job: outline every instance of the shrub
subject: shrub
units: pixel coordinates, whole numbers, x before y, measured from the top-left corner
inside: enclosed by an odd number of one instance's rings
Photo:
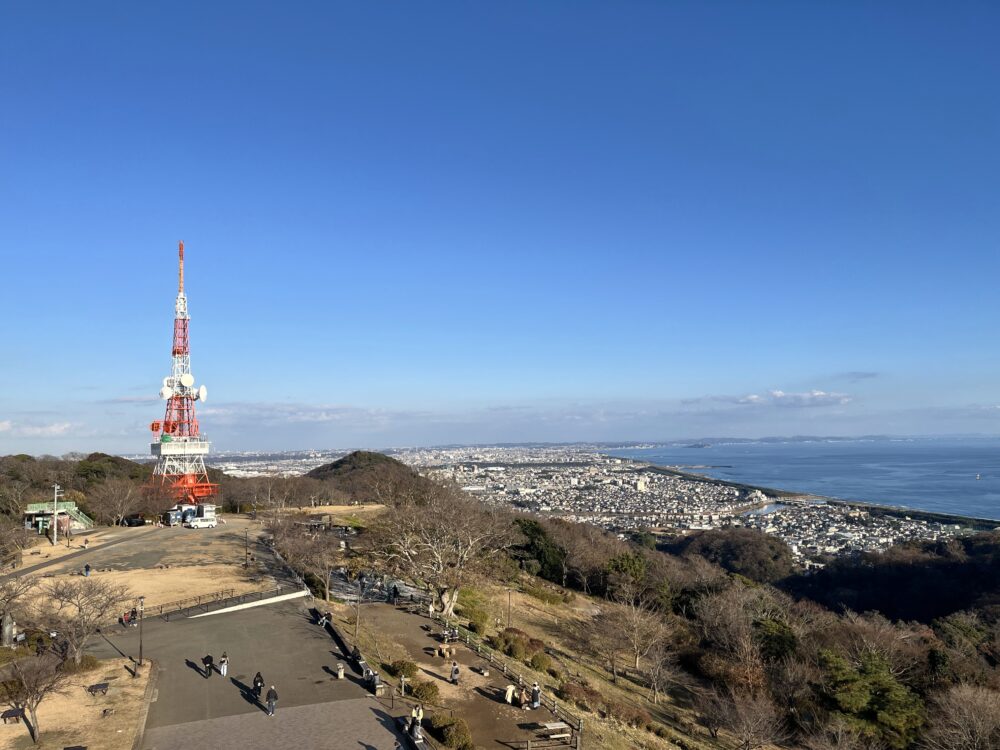
[[[406,660],[396,660],[387,666],[386,669],[391,675],[398,677],[403,676],[410,680],[414,678],[418,672],[418,667],[414,662]]]
[[[524,589],[527,594],[541,601],[546,604],[553,605],[563,603],[564,600],[562,595],[548,591],[539,587],[529,586]]]
[[[537,639],[529,638],[525,632],[515,628],[507,628],[489,641],[494,648],[519,661],[523,661],[544,650],[544,642]]]
[[[652,726],[653,720],[649,712],[642,708],[620,703],[609,703],[606,707],[606,711],[613,717],[623,723],[635,727],[642,728]]]
[[[456,750],[476,750],[468,726],[464,719],[448,717],[442,714],[433,714],[429,719],[429,732],[446,747]]]
[[[556,696],[560,699],[574,704],[579,708],[586,710],[592,710],[603,702],[601,694],[597,691],[585,684],[575,683],[564,683],[556,692]]]
[[[411,685],[411,696],[416,700],[423,703],[435,703],[439,698],[439,686],[435,683],[427,681],[414,681]]]
[[[93,654],[85,654],[81,657],[79,665],[73,659],[69,659],[64,662],[61,667],[62,671],[68,674],[73,674],[85,672],[95,669],[99,666],[99,661]]]
[[[470,632],[481,635],[485,635],[488,627],[488,618],[484,617],[485,618],[474,620],[470,620],[468,627]]]
[[[552,662],[551,658],[547,654],[542,651],[540,651],[533,654],[530,659],[530,666],[534,669],[541,672],[547,672],[551,666]]]

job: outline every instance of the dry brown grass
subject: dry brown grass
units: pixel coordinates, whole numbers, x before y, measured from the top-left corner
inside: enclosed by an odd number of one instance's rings
[[[215,564],[176,568],[156,569],[144,569],[91,573],[92,578],[110,581],[115,584],[125,584],[137,595],[141,594],[146,597],[145,606],[149,608],[191,597],[206,595],[228,589],[234,589],[236,594],[263,590],[273,585],[266,581],[254,582],[250,581],[240,566]],[[79,575],[63,574],[46,580],[57,580],[64,579],[79,580]]]
[[[32,745],[25,724],[0,725],[0,750],[24,750],[32,747],[41,750],[57,750],[77,744],[104,750],[130,750],[138,728],[140,712],[150,669],[146,667],[135,680],[124,670],[124,660],[108,660],[101,662],[97,668],[73,677],[65,694],[51,696],[42,703],[38,711],[41,736],[38,745]],[[90,696],[84,688],[98,682],[109,682],[111,686],[107,695]],[[106,708],[114,709],[114,714],[103,719],[102,711]]]

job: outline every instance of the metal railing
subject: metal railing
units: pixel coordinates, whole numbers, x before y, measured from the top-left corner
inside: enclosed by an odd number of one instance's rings
[[[237,605],[251,601],[258,601],[278,595],[284,590],[298,590],[298,587],[278,584],[272,588],[238,594],[232,589],[226,589],[208,594],[194,597],[154,606],[147,606],[145,610],[148,615],[161,617],[168,622],[171,615],[194,610],[207,611],[211,608],[220,608]]]

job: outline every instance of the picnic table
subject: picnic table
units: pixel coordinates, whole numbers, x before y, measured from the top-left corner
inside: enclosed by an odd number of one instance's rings
[[[86,688],[88,693],[95,695],[99,692],[103,695],[107,694],[109,687],[109,682],[104,682],[91,685]]]
[[[19,708],[13,708],[5,711],[0,715],[0,719],[2,719],[4,724],[7,724],[9,720],[13,720],[15,723],[19,723],[24,717],[24,710]]]
[[[567,739],[572,736],[571,727],[566,723],[562,721],[554,722],[540,723],[541,730],[545,737],[552,740],[559,739]]]
[[[544,730],[549,731],[555,731],[563,729],[570,729],[569,725],[566,722],[560,721],[556,722],[541,723],[539,726]]]

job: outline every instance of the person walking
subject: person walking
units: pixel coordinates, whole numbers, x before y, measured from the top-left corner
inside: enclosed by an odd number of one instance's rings
[[[507,684],[504,695],[505,701],[508,704],[513,704],[514,695],[515,695],[516,688],[514,684]]]
[[[226,677],[228,671],[229,659],[227,654],[228,653],[224,651],[220,659],[219,664],[219,672],[222,677]]]
[[[540,705],[540,687],[538,682],[534,682],[532,686],[531,693],[531,709],[538,709]]]
[[[204,668],[204,675],[206,679],[210,677],[213,671],[214,657],[210,654],[203,657],[202,661]]]
[[[273,684],[268,691],[266,696],[267,710],[268,716],[274,716],[276,705],[278,699],[278,695]]]
[[[454,686],[458,684],[460,669],[457,663],[457,661],[453,661],[450,674],[451,682]]]
[[[265,683],[259,670],[254,677],[252,683],[254,698],[259,702],[261,698],[263,688]]]
[[[523,685],[519,688],[518,699],[518,703],[521,708],[527,711],[529,707],[528,702],[528,695],[527,691]]]

